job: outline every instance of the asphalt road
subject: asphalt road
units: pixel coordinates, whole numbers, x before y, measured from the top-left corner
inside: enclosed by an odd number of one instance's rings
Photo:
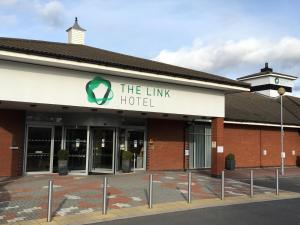
[[[282,200],[263,202],[253,203],[236,205],[217,207],[199,209],[149,216],[140,217],[113,221],[100,223],[95,223],[101,225],[103,224],[108,225],[203,225],[279,225],[286,225],[284,224],[292,225],[296,224],[300,225],[300,215],[299,211],[300,207],[300,198],[296,199]],[[300,177],[280,178],[280,189],[289,191],[300,192]],[[256,179],[254,183],[256,185],[273,188],[275,180],[273,179]],[[248,182],[246,179],[244,182]]]
[[[216,207],[199,209],[179,212],[171,213],[149,216],[127,219],[113,221],[100,223],[95,223],[101,225],[177,225],[286,225],[284,224],[293,225],[300,224],[300,215],[299,211],[300,207],[300,199],[291,199],[287,200],[281,200],[265,202],[253,203],[228,206]]]

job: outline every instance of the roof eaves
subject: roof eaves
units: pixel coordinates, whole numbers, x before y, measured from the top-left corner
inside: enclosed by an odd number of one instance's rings
[[[249,75],[248,75],[241,77],[237,78],[237,80],[242,80],[240,81],[253,78],[259,77],[263,76],[262,77],[270,74],[270,75],[274,74],[272,75],[278,75],[288,77],[292,79],[296,79],[299,77],[295,76],[286,74],[276,72],[272,72],[269,71],[265,72],[261,72]]]

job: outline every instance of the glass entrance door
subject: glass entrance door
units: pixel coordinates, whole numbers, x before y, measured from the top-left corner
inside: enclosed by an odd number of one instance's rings
[[[65,147],[69,152],[68,167],[70,171],[74,171],[85,172],[86,168],[86,160],[87,140],[87,129],[85,128],[67,128],[66,131]]]
[[[29,126],[27,130],[27,155],[26,172],[50,172],[52,171],[52,167],[51,163],[52,161],[53,137],[53,128],[51,127],[41,127]]]
[[[92,167],[91,165],[92,172],[96,172],[113,173],[114,171],[114,160],[115,138],[115,131],[114,129],[104,128],[93,128],[92,131],[92,139],[91,143],[92,149]]]
[[[144,154],[145,156],[144,141],[145,137],[144,132],[143,130],[127,130],[127,150],[133,153],[134,159],[134,168],[136,169],[140,169],[144,168]]]

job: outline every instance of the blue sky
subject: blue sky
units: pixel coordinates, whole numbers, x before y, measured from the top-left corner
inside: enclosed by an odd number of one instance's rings
[[[0,36],[34,39],[63,42],[67,42],[67,35],[65,30],[73,24],[75,15],[79,18],[80,25],[87,30],[86,37],[86,44],[96,47],[123,53],[156,60],[218,74],[232,78],[256,72],[268,61],[275,71],[300,76],[300,1],[294,0],[287,1],[225,0],[221,1],[215,0],[150,0],[45,0],[0,0]],[[300,79],[295,86],[296,94],[300,96]]]

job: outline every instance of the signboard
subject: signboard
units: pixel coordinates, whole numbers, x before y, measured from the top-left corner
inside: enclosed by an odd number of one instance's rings
[[[187,148],[185,151],[185,156],[189,156],[189,150]]]
[[[263,155],[266,156],[267,154],[267,150],[263,150]]]
[[[217,146],[217,153],[223,153],[224,151],[224,147],[222,146]]]
[[[50,67],[0,61],[0,100],[35,103],[52,104],[57,105],[112,109],[150,112],[189,115],[216,117],[224,117],[224,95],[221,91],[189,86],[152,81],[128,78],[112,75],[92,73],[80,71],[55,68]]]
[[[212,148],[216,148],[217,144],[216,145],[216,141],[212,141]]]

